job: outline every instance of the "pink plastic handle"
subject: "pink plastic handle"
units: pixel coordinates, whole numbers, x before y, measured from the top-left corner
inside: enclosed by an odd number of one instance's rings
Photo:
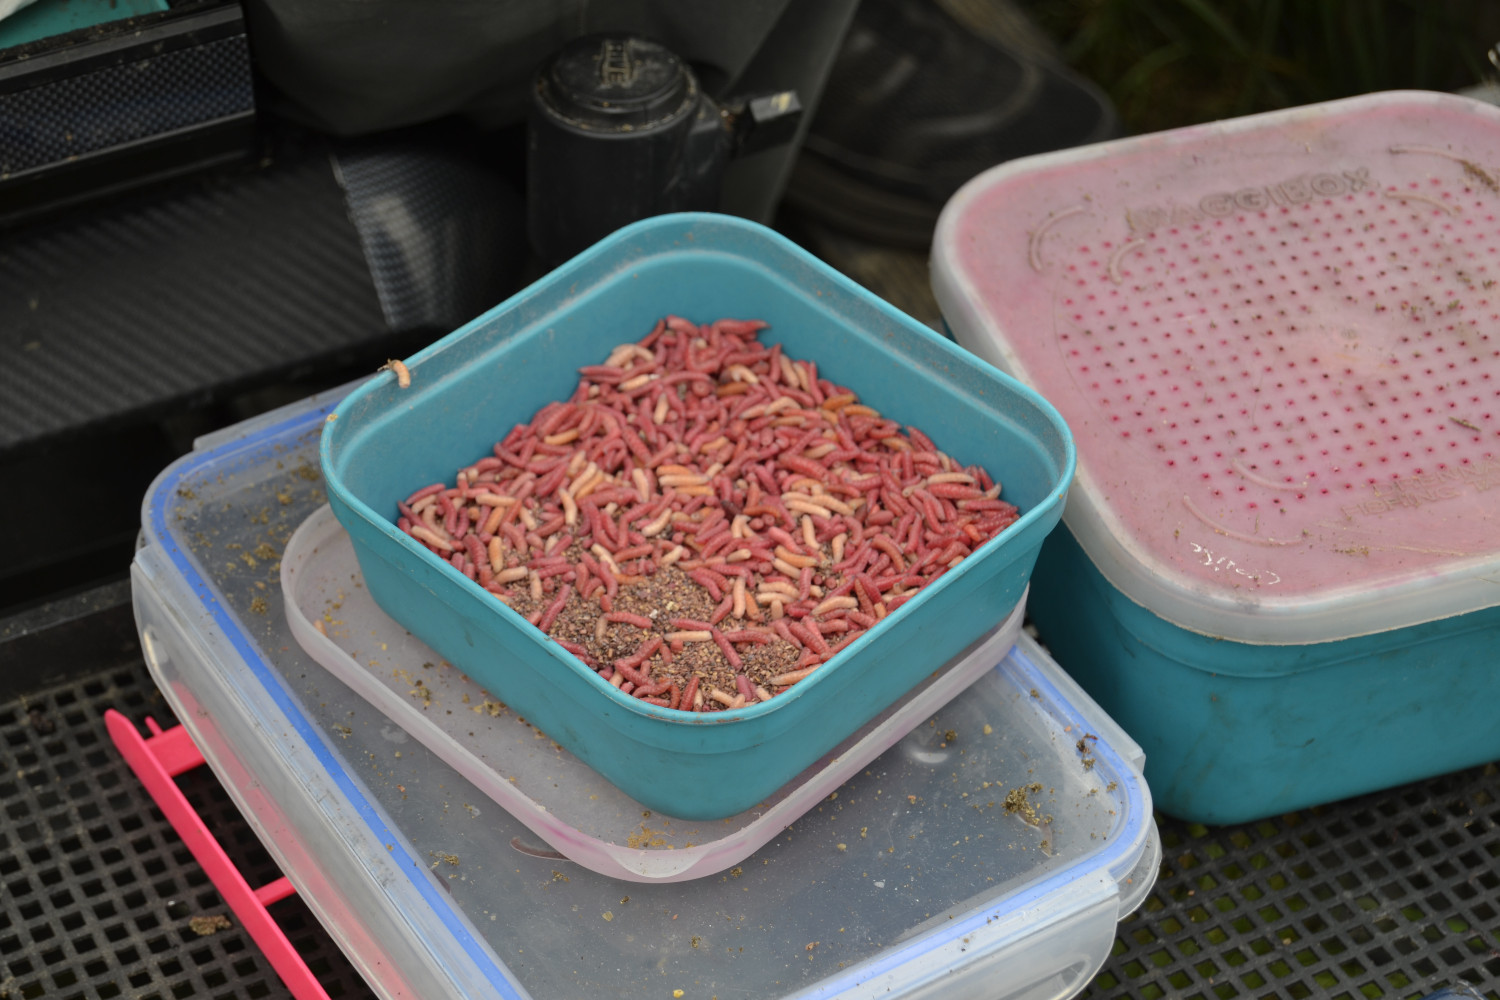
[[[113,742],[209,878],[297,1000],[328,1000],[328,995],[267,910],[269,905],[293,895],[296,891],[284,876],[253,890],[172,778],[206,762],[186,730],[180,725],[164,731],[149,717],[145,723],[153,735],[144,739],[130,721],[112,708],[105,711],[105,722]]]

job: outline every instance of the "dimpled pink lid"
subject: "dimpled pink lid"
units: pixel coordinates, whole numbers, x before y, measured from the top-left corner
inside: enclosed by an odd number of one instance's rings
[[[1079,461],[1065,521],[1111,583],[1167,620],[1202,632],[1250,642],[1317,642],[1401,627],[1500,604],[1500,110],[1474,101],[1431,93],[1388,93],[1144,137],[1004,164],[975,179],[948,204],[932,251],[935,292],[960,343],[1027,382],[1058,407],[1076,437]]]

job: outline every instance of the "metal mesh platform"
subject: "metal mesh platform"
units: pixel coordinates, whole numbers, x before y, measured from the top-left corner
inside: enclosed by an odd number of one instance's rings
[[[159,1000],[205,997],[270,998],[290,996],[112,745],[103,729],[103,712],[111,706],[137,719],[149,714],[166,724],[172,716],[141,663],[91,675],[0,705],[0,991],[0,998],[31,1000],[38,997]],[[207,768],[198,768],[178,781],[243,872],[263,881],[276,877],[277,869]],[[332,998],[373,996],[301,902],[294,898],[273,905],[272,912]]]
[[[1500,998],[1500,769],[1491,765],[1348,802],[1238,827],[1207,828],[1160,818],[1167,853],[1159,883],[1140,911],[1123,922],[1112,954],[1083,996],[1093,998],[1227,1000],[1234,997],[1349,1000],[1416,997],[1459,982],[1473,983],[1494,1000]],[[113,706],[136,720],[152,714],[165,726],[173,721],[141,662],[85,676],[0,704],[0,998],[266,998],[290,996],[104,735],[102,713]],[[206,768],[178,779],[238,865],[252,881],[275,878],[276,868]],[[278,902],[271,910],[332,997],[373,996],[299,900]]]
[[[1389,791],[1252,824],[1212,828],[1160,818],[1165,855],[1159,883],[1142,909],[1122,923],[1113,953],[1084,996],[1153,1000],[1166,996],[1228,1000],[1233,997],[1338,998],[1414,997],[1465,981],[1494,997],[1500,984],[1500,768],[1493,764]]]

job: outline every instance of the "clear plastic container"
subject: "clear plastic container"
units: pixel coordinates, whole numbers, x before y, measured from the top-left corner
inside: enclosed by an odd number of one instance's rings
[[[304,652],[287,625],[278,563],[294,529],[325,502],[316,446],[329,401],[314,400],[210,438],[160,476],[144,502],[142,544],[132,569],[137,618],[152,674],[208,762],[302,896],[374,988],[386,997],[663,997],[918,997],[1064,998],[1079,991],[1109,952],[1118,919],[1139,904],[1155,878],[1160,852],[1137,747],[1026,637],[991,671],[732,870],[690,882],[642,885],[609,878],[550,856],[529,829]],[[641,833],[651,836],[655,817],[641,816]]]
[[[289,629],[309,654],[568,859],[601,874],[641,882],[678,882],[723,871],[742,861],[995,666],[1017,641],[1024,615],[1024,599],[1003,623],[762,803],[720,822],[696,822],[658,814],[648,837],[640,822],[646,808],[512,711],[383,612],[367,592],[348,534],[325,506],[295,531],[282,556],[281,580]]]
[[[1062,662],[1146,748],[1159,806],[1183,818],[1226,823],[1286,811],[1494,758],[1500,738],[1488,715],[1500,688],[1492,663],[1500,620],[1500,374],[1500,251],[1494,238],[1500,201],[1500,109],[1439,93],[1388,93],[1153,135],[1004,164],[971,181],[945,208],[933,246],[933,288],[957,341],[1036,388],[1060,409],[1074,434],[1080,460],[1063,521],[1041,556],[1029,607]],[[1062,627],[1083,617],[1097,628]]]

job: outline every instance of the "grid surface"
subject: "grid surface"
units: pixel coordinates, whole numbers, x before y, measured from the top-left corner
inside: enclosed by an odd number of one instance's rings
[[[8,125],[0,134],[0,174],[12,175],[154,136],[254,111],[254,95],[247,37],[242,34],[211,41],[9,93],[0,94],[0,120]]]
[[[1210,828],[1159,817],[1166,853],[1159,882],[1141,909],[1123,922],[1112,951],[1084,998],[1218,1000],[1369,1000],[1414,998],[1465,982],[1500,1000],[1500,766],[1493,764],[1346,802],[1241,826]],[[138,722],[149,714],[168,726],[173,719],[142,665],[137,662],[0,704],[0,998],[278,998],[290,995],[109,742],[101,715],[112,706]],[[276,878],[276,868],[206,767],[177,779],[253,886]],[[274,905],[272,913],[334,998],[373,995],[296,897]],[[222,915],[232,925],[200,936],[193,922]]]
[[[103,710],[114,706],[136,722],[150,714],[167,726],[173,719],[141,663],[132,668],[113,670],[0,704],[0,998],[175,1000],[191,997],[277,998],[291,996],[110,742],[103,723]],[[280,874],[207,768],[197,768],[177,780],[254,887]],[[272,906],[272,913],[333,998],[368,996],[370,992],[296,897]]]
[[[1154,1000],[1164,997],[1219,1000],[1235,998],[1415,998],[1462,982],[1474,985],[1492,1000],[1500,995],[1500,769],[1492,764],[1432,780],[1256,823],[1213,828],[1160,818],[1165,855],[1159,882],[1140,910],[1122,922],[1112,954],[1084,996]]]

